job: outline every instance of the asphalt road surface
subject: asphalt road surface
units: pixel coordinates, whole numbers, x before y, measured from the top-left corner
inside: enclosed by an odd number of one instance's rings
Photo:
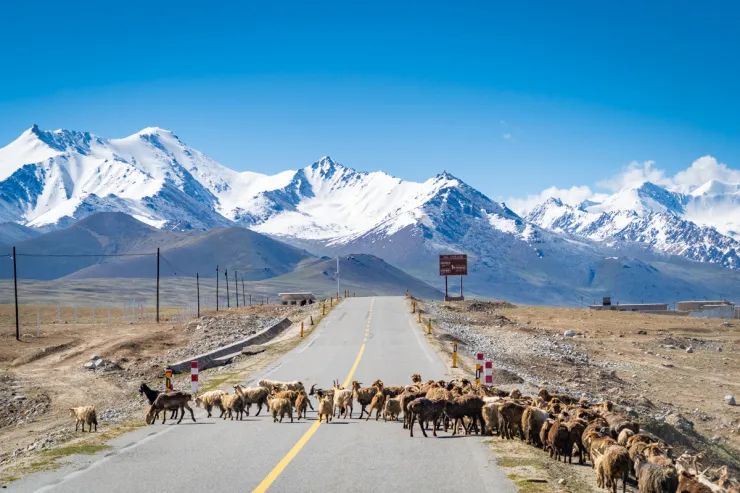
[[[111,442],[112,449],[98,455],[75,457],[71,464],[56,471],[33,474],[9,486],[9,491],[97,492],[152,491],[156,492],[337,491],[347,492],[372,491],[516,491],[511,483],[495,465],[495,458],[478,436],[453,436],[440,432],[440,438],[424,438],[417,426],[413,439],[398,423],[358,420],[359,408],[356,402],[353,418],[318,424],[316,414],[309,410],[308,420],[276,423],[263,412],[240,422],[207,418],[204,410],[196,410],[197,423],[184,420],[180,426],[169,420],[131,432]],[[409,384],[411,373],[418,372],[425,378],[447,378],[446,365],[424,340],[402,297],[346,298],[304,342],[248,384],[263,378],[302,381],[308,387],[314,383],[327,388],[336,379],[343,383],[356,378],[366,386],[379,377],[388,385]]]

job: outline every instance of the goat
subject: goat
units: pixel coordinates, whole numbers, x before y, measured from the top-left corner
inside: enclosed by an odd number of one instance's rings
[[[340,412],[344,419],[349,414],[350,420],[353,408],[352,401],[353,403],[353,394],[352,390],[342,388],[337,380],[335,381],[334,388],[334,410],[336,413],[336,417],[340,417]]]
[[[533,406],[529,406],[524,409],[522,416],[522,429],[526,442],[537,447],[542,447],[543,443],[540,441],[539,432],[549,415],[546,411]]]
[[[681,471],[678,478],[678,486],[677,493],[712,493],[713,491],[710,487],[704,484],[697,479],[697,476],[691,474],[686,471]]]
[[[578,418],[572,418],[566,423],[570,436],[571,447],[575,447],[577,449],[579,458],[579,464],[583,465],[585,462],[585,454],[586,450],[582,441],[582,437],[586,426],[586,422]]]
[[[252,404],[256,404],[258,407],[256,416],[259,416],[263,406],[267,407],[267,399],[270,391],[265,387],[260,386],[256,387],[244,387],[238,384],[234,386],[235,392],[241,396],[245,406],[246,415],[249,416],[250,409]]]
[[[488,402],[490,403],[485,403],[482,409],[482,415],[485,425],[485,432],[489,435],[493,435],[494,429],[500,433],[499,421],[498,402]]]
[[[444,413],[446,417],[453,421],[453,426],[452,435],[457,434],[458,423],[462,422],[465,435],[469,434],[471,428],[475,427],[483,434],[484,426],[484,422],[482,414],[482,409],[484,405],[483,399],[476,395],[472,394],[468,394],[444,402]],[[469,427],[464,426],[464,417],[470,418],[471,422]],[[447,423],[445,423],[445,431],[447,431]]]
[[[161,392],[157,390],[150,388],[146,383],[142,382],[139,388],[139,393],[146,397],[150,405],[153,404],[154,401]],[[177,417],[177,410],[172,410],[170,418],[173,419]]]
[[[228,394],[221,390],[214,390],[203,393],[195,398],[195,403],[196,407],[203,406],[206,411],[208,417],[212,417],[212,407],[219,407],[221,414],[220,416],[223,417],[225,410],[224,406],[222,404],[222,397]]]
[[[223,419],[228,418],[232,420],[236,417],[237,420],[242,420],[244,413],[244,402],[242,398],[239,394],[224,394],[221,399],[222,404],[225,411],[222,415]]]
[[[352,389],[352,394],[354,398],[358,403],[361,407],[361,413],[358,419],[362,419],[362,418],[366,411],[366,407],[372,402],[373,398],[377,392],[377,389],[374,387],[370,387],[362,388],[360,382],[354,380],[351,385]]]
[[[319,422],[321,422],[323,418],[327,424],[331,421],[333,413],[333,394],[327,394],[320,390],[319,390],[318,394],[319,400],[318,408]]]
[[[85,424],[88,424],[88,431],[92,432],[93,425],[97,432],[97,420],[96,411],[94,406],[83,406],[70,408],[69,407],[70,415],[75,418],[75,433],[78,429],[78,425],[82,424],[82,432],[85,432]]]
[[[152,424],[161,410],[176,410],[180,411],[180,416],[177,422],[178,424],[183,420],[185,409],[189,410],[192,419],[195,423],[194,413],[188,402],[192,400],[191,394],[174,390],[173,392],[164,392],[159,395],[152,404],[146,418],[147,424]],[[163,413],[163,419],[162,424],[166,423],[166,413]]]
[[[638,482],[639,493],[674,493],[678,487],[678,475],[676,469],[672,464],[668,465],[660,465],[647,463],[637,460],[635,463],[635,471]]]
[[[297,414],[297,418],[299,421],[302,417],[306,418],[307,410],[309,402],[309,398],[305,391],[301,391],[298,395],[295,402],[295,407]]]
[[[572,444],[570,431],[565,423],[558,419],[556,419],[552,424],[549,429],[547,437],[547,443],[549,450],[550,457],[555,459],[557,461],[562,457],[565,463],[567,458],[568,462],[572,463],[572,452],[573,444]]]
[[[514,402],[506,401],[499,405],[500,425],[500,434],[502,438],[509,439],[513,439],[515,433],[518,433],[521,439],[524,440],[524,435],[521,427],[522,417],[525,407]]]
[[[270,391],[277,391],[288,390],[301,391],[305,390],[302,382],[298,381],[281,381],[275,380],[263,379],[258,382],[258,385],[266,388]]]
[[[628,453],[625,447],[616,444],[608,446],[602,454],[597,452],[596,467],[597,486],[603,488],[612,489],[612,493],[616,493],[618,480],[621,479],[623,483],[623,493],[626,493],[626,484],[630,468],[630,462]]]
[[[385,401],[383,412],[384,421],[386,421],[390,418],[391,420],[396,421],[402,410],[401,406],[401,402],[399,397],[388,397]]]
[[[410,422],[408,409],[408,405],[414,400],[420,397],[424,397],[427,392],[419,390],[411,391],[407,389],[400,396],[400,402],[402,410],[404,413],[404,417],[403,428],[405,429],[409,427],[409,422]]]
[[[379,419],[380,415],[384,408],[386,397],[381,386],[381,388],[376,392],[371,401],[369,406],[369,410],[367,414],[366,421],[371,417],[373,410],[376,410],[376,421]]]
[[[293,410],[291,402],[288,398],[282,397],[278,397],[270,396],[268,399],[268,406],[272,414],[273,418],[273,422],[278,422],[278,413],[280,416],[279,422],[282,423],[283,419],[286,414],[290,417],[291,423],[293,422]]]
[[[410,416],[409,424],[410,436],[413,437],[413,426],[416,420],[418,420],[424,436],[427,437],[424,425],[431,420],[432,424],[433,434],[436,438],[436,430],[438,422],[444,411],[445,401],[434,401],[421,396],[408,404],[408,412]]]

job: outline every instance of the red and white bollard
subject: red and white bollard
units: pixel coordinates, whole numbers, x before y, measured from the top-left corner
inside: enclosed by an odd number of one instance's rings
[[[485,385],[492,385],[493,383],[492,361],[490,360],[486,360],[485,362],[484,373],[484,381]]]
[[[198,380],[198,363],[196,359],[191,362],[191,385],[192,393],[195,394],[197,393],[199,385]]]

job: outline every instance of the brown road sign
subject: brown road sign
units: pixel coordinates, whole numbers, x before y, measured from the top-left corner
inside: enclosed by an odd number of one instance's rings
[[[439,270],[441,276],[456,275],[467,275],[467,254],[452,254],[450,255],[439,255]]]

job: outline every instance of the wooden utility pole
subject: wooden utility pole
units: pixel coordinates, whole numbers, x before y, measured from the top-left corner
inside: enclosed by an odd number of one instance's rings
[[[244,284],[244,279],[242,276],[242,296],[243,306],[246,306],[246,298]]]
[[[220,310],[219,309],[219,268],[217,264],[216,271],[216,311]]]
[[[197,298],[197,318],[200,318],[200,300],[199,281],[199,275],[196,271],[196,278]]]
[[[230,308],[230,295],[229,291],[228,274],[228,270],[226,269],[224,269],[224,273],[226,282],[227,298],[227,308]]]
[[[236,306],[238,309],[239,305],[239,301],[238,284],[238,273],[235,269],[234,273],[235,291]]]
[[[159,291],[160,281],[160,250],[161,249],[157,248],[156,271],[156,322],[159,323],[160,319],[160,295]]]
[[[16,341],[20,341],[19,318],[18,296],[17,277],[17,263],[16,248],[14,245],[12,250],[13,264],[13,270],[14,288],[15,310]]]

